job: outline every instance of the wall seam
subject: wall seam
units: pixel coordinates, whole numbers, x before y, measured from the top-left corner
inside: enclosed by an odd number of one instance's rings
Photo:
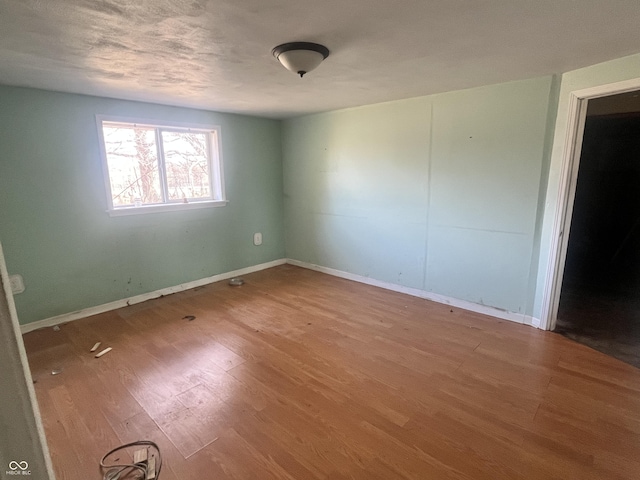
[[[429,104],[429,129],[428,136],[429,146],[427,152],[427,168],[426,191],[425,231],[424,248],[423,276],[422,287],[423,290],[427,291],[428,256],[429,238],[429,224],[431,200],[431,187],[432,165],[433,136],[434,114],[434,107],[433,100],[430,99]]]

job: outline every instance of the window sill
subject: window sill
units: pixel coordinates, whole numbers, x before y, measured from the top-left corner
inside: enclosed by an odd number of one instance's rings
[[[107,210],[107,213],[112,217],[132,215],[157,213],[206,208],[226,206],[228,202],[227,200],[216,200],[212,201],[206,201],[187,203],[177,203],[167,204],[151,205],[136,207],[122,207],[115,209]]]

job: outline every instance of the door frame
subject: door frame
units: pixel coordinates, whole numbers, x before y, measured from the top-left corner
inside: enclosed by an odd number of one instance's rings
[[[541,329],[554,330],[556,325],[570,230],[580,161],[588,101],[592,99],[640,90],[640,78],[619,82],[569,92],[567,131],[565,137],[562,160],[558,199],[555,212],[551,241],[550,262],[545,283],[545,291],[543,296]]]

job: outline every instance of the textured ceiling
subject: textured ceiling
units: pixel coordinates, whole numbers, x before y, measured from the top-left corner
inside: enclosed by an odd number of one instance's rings
[[[23,86],[281,118],[307,113],[410,97],[567,71],[640,51],[640,0],[171,0],[0,0],[0,84]],[[290,41],[310,41],[324,44],[332,51],[328,59],[302,79],[284,69],[270,54],[273,46]]]

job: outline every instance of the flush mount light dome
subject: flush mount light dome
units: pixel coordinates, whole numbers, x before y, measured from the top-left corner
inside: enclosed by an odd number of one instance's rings
[[[307,42],[290,42],[278,46],[273,49],[272,53],[280,62],[284,67],[302,77],[307,73],[317,67],[323,60],[329,56],[329,50],[324,46],[319,44]]]

